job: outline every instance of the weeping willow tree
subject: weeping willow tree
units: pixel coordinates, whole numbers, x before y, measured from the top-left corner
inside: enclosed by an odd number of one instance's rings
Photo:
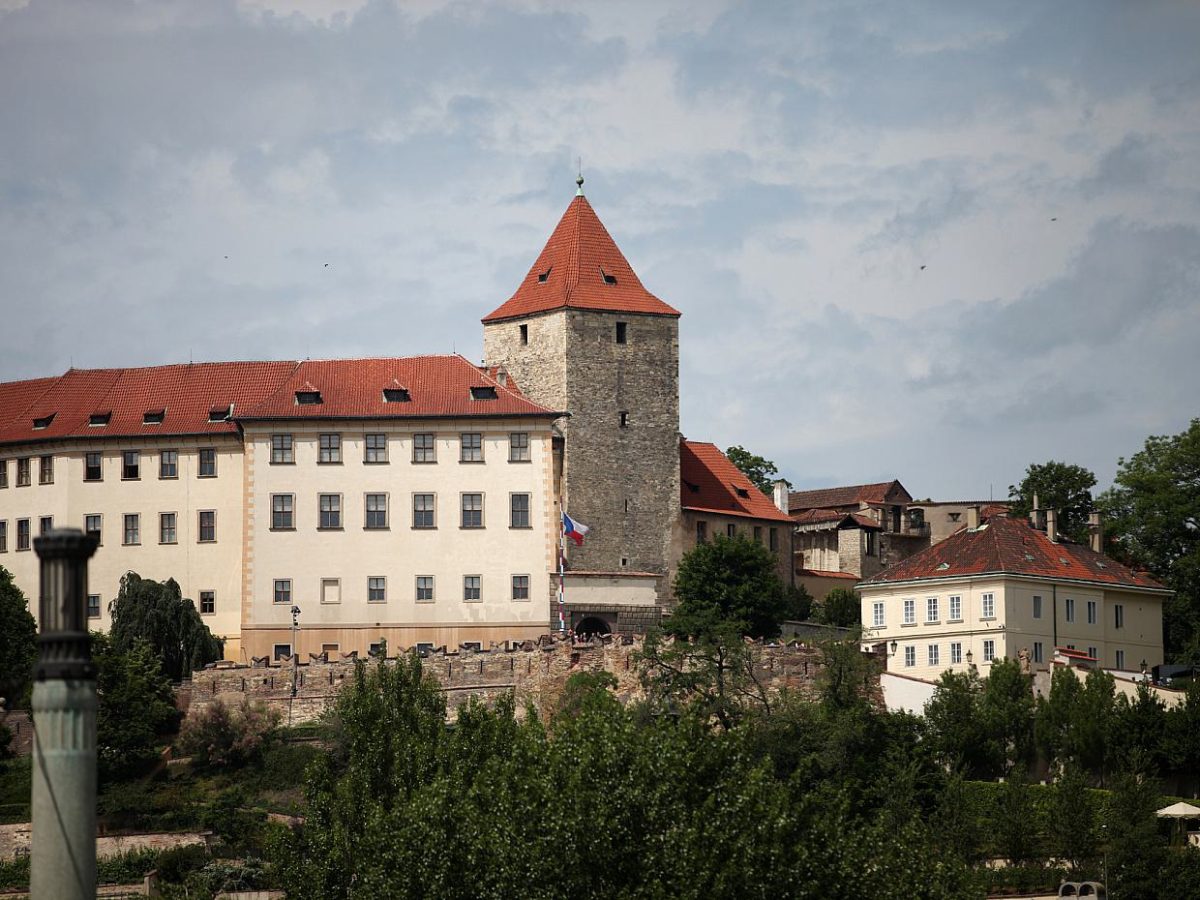
[[[112,619],[111,638],[114,649],[127,653],[139,639],[148,643],[159,657],[164,674],[174,681],[180,681],[194,670],[223,657],[223,644],[204,623],[191,600],[183,597],[179,585],[172,579],[162,582],[146,579],[130,571],[121,579],[120,592],[110,606]]]

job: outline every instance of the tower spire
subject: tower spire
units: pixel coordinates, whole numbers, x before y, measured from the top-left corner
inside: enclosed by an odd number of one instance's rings
[[[577,188],[576,196],[582,197],[584,194],[583,189],[584,179],[582,175],[582,162],[581,157],[577,157],[578,175],[576,180]]]

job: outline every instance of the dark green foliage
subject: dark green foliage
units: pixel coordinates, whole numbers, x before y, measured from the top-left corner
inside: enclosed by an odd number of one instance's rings
[[[151,871],[158,867],[162,851],[150,849],[131,850],[131,851],[115,856],[97,860],[97,880],[99,884],[131,884],[139,882]]]
[[[1161,805],[1157,786],[1152,779],[1125,771],[1115,779],[1104,818],[1107,878],[1110,892],[1114,897],[1156,897],[1159,874],[1167,862],[1166,840],[1160,832],[1156,812]]]
[[[775,556],[760,543],[741,536],[730,538],[719,536],[710,542],[699,544],[684,555],[678,567],[674,588],[679,603],[674,612],[663,624],[669,633],[679,636],[699,637],[730,628],[753,637],[771,637],[779,634],[779,625],[787,614],[783,585],[776,572]]]
[[[144,770],[157,759],[159,740],[175,728],[179,718],[171,685],[163,673],[157,655],[145,641],[133,641],[127,650],[118,650],[107,635],[92,633],[92,654],[97,666],[97,691],[99,698],[97,721],[98,764],[102,775],[110,777]]]
[[[1085,775],[1077,769],[1070,768],[1055,782],[1050,795],[1047,839],[1050,853],[1067,864],[1073,878],[1077,880],[1095,872],[1100,847],[1096,806],[1091,795]]]
[[[9,707],[16,705],[24,705],[28,694],[37,653],[36,642],[36,625],[26,599],[14,582],[11,573],[0,565],[0,695]]]
[[[998,767],[1000,774],[1007,775],[1014,772],[1024,772],[1032,761],[1034,753],[1034,704],[1031,687],[1031,677],[1022,673],[1019,662],[1014,659],[995,660],[984,683],[980,703],[980,713],[989,761],[995,772]]]
[[[178,584],[171,578],[162,583],[140,577],[137,573],[129,572],[122,579],[118,595],[111,605],[112,625],[110,633],[115,649],[128,650],[139,640],[147,642],[159,657],[164,674],[174,682],[179,682],[194,670],[221,658],[223,652],[221,641],[214,637],[190,599],[183,598]]]
[[[1037,817],[1033,792],[1023,772],[1017,771],[1010,776],[1001,787],[995,808],[994,829],[995,846],[999,856],[1007,860],[1010,866],[1023,867],[1039,858],[1040,841],[1037,829]]]
[[[773,491],[774,483],[778,478],[778,469],[774,463],[760,456],[754,454],[740,446],[732,446],[727,449],[725,456],[740,470],[767,496],[771,496]]]
[[[860,624],[861,618],[861,600],[857,592],[844,588],[835,588],[817,605],[817,620],[825,624],[843,627],[852,627]]]
[[[179,735],[178,746],[183,755],[191,756],[196,766],[242,766],[259,757],[274,740],[280,717],[278,712],[261,704],[252,704],[244,697],[242,705],[231,708],[219,700],[190,715]]]
[[[1095,507],[1091,491],[1096,485],[1095,475],[1085,467],[1056,461],[1050,461],[1043,464],[1030,464],[1020,484],[1008,487],[1012,517],[1027,517],[1031,511],[1033,498],[1036,493],[1041,510],[1054,509],[1058,511],[1058,531],[1078,543],[1087,543],[1087,519]]]
[[[803,585],[785,585],[784,590],[785,611],[783,619],[793,621],[806,621],[811,617],[813,606],[813,599],[810,593]]]

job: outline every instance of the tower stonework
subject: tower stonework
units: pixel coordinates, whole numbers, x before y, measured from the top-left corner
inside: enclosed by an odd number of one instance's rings
[[[592,578],[596,586],[607,577],[608,591],[590,585],[574,592],[576,597],[607,609],[603,619],[615,628],[639,620],[632,608],[618,615],[605,600],[620,602],[617,576],[652,576],[659,600],[666,597],[671,538],[680,509],[679,428],[679,313],[645,289],[581,192],[572,202],[513,298],[483,319],[485,364],[504,367],[524,394],[537,403],[570,413],[558,423],[563,436],[561,500],[569,514],[590,528],[582,547],[568,546],[567,559],[572,579]],[[576,621],[588,612],[568,597]]]

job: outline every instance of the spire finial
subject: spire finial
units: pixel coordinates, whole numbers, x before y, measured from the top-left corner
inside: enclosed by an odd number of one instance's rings
[[[578,176],[576,180],[577,188],[576,196],[582,197],[584,194],[583,189],[584,179],[582,175],[582,162],[581,157],[577,157],[578,172]]]

